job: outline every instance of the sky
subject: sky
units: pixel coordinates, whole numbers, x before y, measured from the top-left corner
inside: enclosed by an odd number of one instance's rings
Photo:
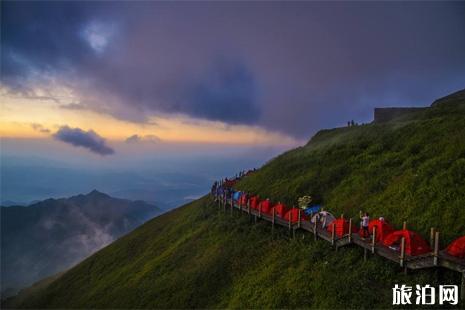
[[[95,1],[1,1],[1,99],[0,134],[2,138],[2,165],[42,166],[44,161],[65,163],[77,170],[84,168],[122,170],[135,169],[134,165],[144,172],[143,164],[155,158],[160,169],[176,159],[188,166],[208,166],[206,158],[227,158],[230,173],[241,164],[260,165],[283,150],[303,144],[320,129],[344,126],[348,120],[371,122],[374,107],[391,106],[425,106],[440,97],[465,87],[465,2],[279,2],[141,1],[137,2]],[[212,168],[207,178],[218,177],[220,170]],[[2,170],[3,185],[8,182]]]

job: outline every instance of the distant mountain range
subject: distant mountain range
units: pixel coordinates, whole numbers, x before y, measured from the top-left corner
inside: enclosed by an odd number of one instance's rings
[[[23,202],[8,200],[4,200],[0,202],[0,206],[4,207],[17,206],[27,206],[40,202],[40,200],[35,200],[28,202]]]
[[[3,297],[16,292],[20,288],[29,285],[38,280],[69,268],[86,257],[155,216],[161,213],[162,209],[146,202],[117,199],[95,190],[85,195],[79,195],[68,198],[58,199],[49,199],[26,206],[1,206],[1,284]]]

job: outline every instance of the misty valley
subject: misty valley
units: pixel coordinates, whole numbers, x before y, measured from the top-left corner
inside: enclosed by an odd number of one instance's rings
[[[96,251],[109,244],[119,237],[129,232],[151,218],[162,213],[163,209],[151,204],[141,201],[133,201],[114,198],[95,190],[85,195],[79,195],[62,199],[48,199],[26,207],[20,206],[1,207],[1,276],[2,298],[15,294],[21,289],[47,277],[66,270]]]

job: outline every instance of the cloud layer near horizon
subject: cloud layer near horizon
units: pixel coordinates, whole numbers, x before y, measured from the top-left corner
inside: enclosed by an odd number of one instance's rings
[[[349,119],[368,119],[373,107],[387,105],[427,105],[436,98],[463,87],[465,83],[465,35],[465,3],[412,2],[404,3],[281,2],[197,3],[175,2],[2,2],[2,83],[12,90],[33,96],[38,82],[43,76],[73,89],[80,102],[64,102],[61,106],[76,109],[88,109],[124,120],[140,123],[148,122],[153,115],[186,115],[195,119],[204,119],[233,124],[254,125],[300,138],[307,136],[319,128],[343,124]]]
[[[127,143],[138,143],[143,142],[156,143],[161,142],[161,139],[155,135],[147,135],[143,136],[136,134],[133,135],[129,137],[124,141]]]
[[[58,130],[53,136],[57,140],[70,144],[74,146],[81,147],[85,148],[92,152],[103,156],[108,155],[114,154],[114,150],[106,144],[106,140],[102,137],[92,130],[85,131],[79,128],[71,128],[68,126],[61,126]]]

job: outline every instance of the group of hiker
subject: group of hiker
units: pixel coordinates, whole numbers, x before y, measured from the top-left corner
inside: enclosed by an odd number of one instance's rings
[[[230,198],[233,190],[231,186],[228,185],[232,183],[234,184],[235,183],[237,179],[234,179],[230,180],[226,178],[219,181],[215,181],[212,186],[211,189],[211,194],[215,197],[226,197]]]
[[[212,185],[211,190],[211,194],[216,197],[225,197],[229,199],[232,197],[233,191],[234,193],[233,187],[240,179],[253,173],[258,169],[254,168],[253,169],[247,170],[243,170],[236,174],[233,178],[229,179],[227,177],[218,181],[215,181]]]
[[[235,178],[237,179],[241,179],[243,177],[247,176],[251,174],[257,170],[258,169],[254,168],[250,170],[243,170],[241,171],[237,174],[236,174]]]
[[[354,120],[349,121],[347,123],[347,127],[359,126],[358,125],[358,123],[354,122]]]

